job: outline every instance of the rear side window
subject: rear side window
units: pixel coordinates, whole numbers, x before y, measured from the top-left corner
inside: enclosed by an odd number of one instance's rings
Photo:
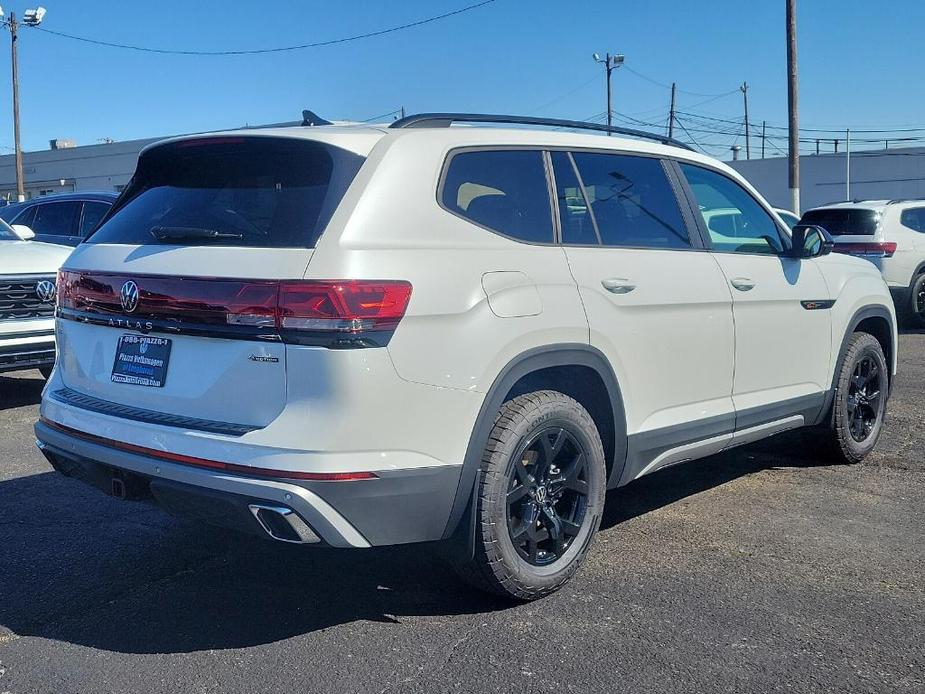
[[[587,200],[576,176],[570,155],[560,150],[551,153],[556,182],[562,244],[572,245],[598,245],[600,242]]]
[[[202,245],[261,247],[313,247],[331,214],[364,159],[355,155],[312,141],[266,137],[216,138],[182,141],[153,148],[142,155],[137,170],[116,211],[87,240],[92,243]],[[334,151],[348,173],[336,176]]]
[[[551,243],[553,239],[553,226],[549,191],[542,152],[517,150],[459,152],[452,157],[446,172],[440,201],[446,209],[475,223],[509,237],[532,243]]]
[[[833,236],[848,235],[876,235],[880,214],[876,210],[851,208],[831,208],[806,211],[801,218],[801,223],[811,225],[821,226]]]
[[[583,184],[586,198],[602,244],[608,246],[679,249],[691,248],[691,243],[676,196],[660,160],[648,157],[598,153],[574,152],[573,157]]]
[[[901,215],[901,224],[906,227],[916,231],[925,233],[925,206],[918,208],[912,208],[904,210]]]
[[[81,205],[79,201],[40,204],[35,206],[35,215],[29,225],[34,233],[45,235],[70,236],[76,235]]]

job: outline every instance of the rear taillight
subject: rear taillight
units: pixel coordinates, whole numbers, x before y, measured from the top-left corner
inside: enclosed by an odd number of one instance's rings
[[[896,242],[860,242],[858,243],[835,243],[833,250],[835,252],[866,257],[892,257],[898,248]]]
[[[348,281],[328,281],[284,282],[280,285],[278,307],[279,329],[284,330],[354,333],[394,330],[405,313],[412,291],[410,283],[403,281],[373,281],[352,280]]]
[[[336,347],[377,346],[385,344],[405,314],[412,291],[411,283],[400,280],[231,280],[227,279],[110,274],[62,270],[58,275],[59,303],[64,318],[77,311],[81,320],[90,316],[121,316],[150,324],[150,330],[177,333],[186,332],[218,337],[281,337],[285,341]]]

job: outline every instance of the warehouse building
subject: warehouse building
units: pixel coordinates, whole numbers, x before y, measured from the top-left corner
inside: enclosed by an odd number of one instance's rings
[[[801,206],[803,210],[832,202],[853,199],[912,199],[925,198],[925,147],[857,151],[850,154],[850,162],[846,152],[800,156],[800,182]],[[791,205],[788,183],[788,164],[786,156],[762,159],[740,160],[728,163],[748,179],[775,207],[789,209]],[[850,190],[848,184],[849,168],[850,172]]]

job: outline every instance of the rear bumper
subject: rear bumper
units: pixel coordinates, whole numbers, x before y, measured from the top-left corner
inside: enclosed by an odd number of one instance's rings
[[[454,497],[459,476],[459,466],[442,466],[378,472],[377,479],[321,482],[253,477],[166,461],[89,441],[59,430],[40,421],[34,426],[38,446],[58,471],[112,493],[112,479],[117,478],[127,498],[150,499],[174,514],[265,536],[268,529],[258,519],[257,509],[266,507],[291,512],[309,529],[307,537],[315,536],[329,546],[359,548],[439,539],[444,529]]]
[[[898,313],[900,313],[908,307],[910,302],[910,288],[907,286],[889,286],[890,293]]]

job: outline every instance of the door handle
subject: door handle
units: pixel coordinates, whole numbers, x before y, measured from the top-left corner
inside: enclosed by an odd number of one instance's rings
[[[755,287],[755,282],[749,278],[741,277],[737,277],[730,280],[730,282],[735,289],[742,291],[749,291]]]
[[[633,291],[637,286],[629,280],[624,278],[611,278],[609,279],[602,280],[601,284],[606,291],[616,294],[626,294]]]

